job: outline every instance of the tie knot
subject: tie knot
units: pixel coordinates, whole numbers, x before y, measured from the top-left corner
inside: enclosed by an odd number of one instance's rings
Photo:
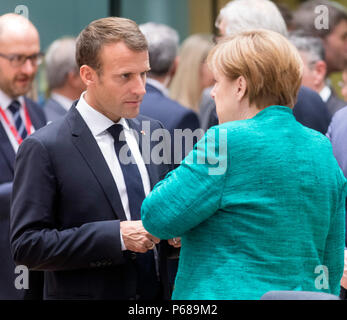
[[[106,130],[111,134],[115,141],[120,141],[120,135],[123,130],[123,126],[120,124],[115,124],[113,125]]]
[[[20,107],[20,104],[18,100],[13,100],[10,105],[9,108],[9,110],[13,113],[11,114],[15,114],[19,111]]]

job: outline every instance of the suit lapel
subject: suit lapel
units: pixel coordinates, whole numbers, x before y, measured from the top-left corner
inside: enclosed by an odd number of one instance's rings
[[[2,124],[0,122],[0,152],[2,152],[5,159],[6,159],[9,166],[12,172],[14,171],[15,153],[12,146],[10,141]]]
[[[68,113],[66,120],[67,120],[71,129],[72,139],[73,143],[80,152],[99,183],[109,202],[116,216],[121,220],[127,220],[124,211],[119,194],[118,190],[108,166],[96,141],[88,127],[78,112],[74,105],[73,105]]]

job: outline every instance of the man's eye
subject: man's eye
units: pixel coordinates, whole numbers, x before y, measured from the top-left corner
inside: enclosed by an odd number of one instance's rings
[[[21,55],[13,55],[11,58],[12,61],[17,62],[22,62],[25,57]]]
[[[123,79],[128,79],[130,76],[130,74],[122,74],[121,77]]]

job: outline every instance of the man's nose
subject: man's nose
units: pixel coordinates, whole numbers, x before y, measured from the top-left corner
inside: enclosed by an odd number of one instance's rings
[[[140,75],[134,79],[133,89],[133,93],[135,93],[137,95],[142,96],[146,93],[145,84],[145,78],[144,78]]]
[[[27,74],[31,74],[36,72],[37,68],[37,67],[30,59],[26,59],[26,60],[22,66],[21,67],[22,72],[25,72]]]

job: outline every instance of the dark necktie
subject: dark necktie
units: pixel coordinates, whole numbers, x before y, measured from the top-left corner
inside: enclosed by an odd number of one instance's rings
[[[137,165],[125,140],[125,136],[120,134],[123,132],[123,126],[120,124],[115,124],[106,130],[114,137],[114,145],[124,178],[127,191],[131,220],[141,220],[141,205],[145,197],[145,195],[141,176]],[[150,250],[145,253],[137,253],[136,257],[137,279],[137,294],[139,299],[156,299],[160,289],[159,278],[159,267],[157,262],[158,260],[158,255],[156,249]],[[126,155],[127,164],[124,163],[124,156],[126,152]]]
[[[122,170],[125,182],[129,203],[130,214],[132,220],[141,220],[141,205],[145,197],[145,194],[140,173],[137,165],[131,153],[131,151],[125,140],[125,136],[123,134],[121,138],[120,137],[124,127],[120,124],[116,124],[108,128],[108,132],[113,136],[114,140],[114,145],[117,156]],[[125,152],[123,151],[127,151],[127,160],[131,159],[130,163],[125,164],[123,159]]]
[[[25,139],[28,134],[23,121],[20,114],[20,104],[17,100],[13,100],[9,107],[9,109],[13,115],[13,121],[15,125],[15,127],[19,135],[22,139]]]

